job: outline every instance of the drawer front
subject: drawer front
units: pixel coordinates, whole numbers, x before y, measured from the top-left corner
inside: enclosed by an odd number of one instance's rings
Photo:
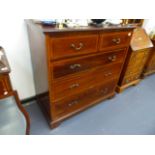
[[[129,69],[126,71],[125,76],[129,76],[137,73],[141,74],[143,71],[143,67],[144,69],[143,65],[140,69],[140,67]]]
[[[145,51],[147,52],[142,52],[136,51],[138,52],[132,52],[132,53],[129,64],[127,65],[133,67],[137,67],[142,65],[145,64],[145,63],[149,56],[150,52]]]
[[[69,97],[63,100],[54,103],[55,105],[56,113],[58,117],[59,117],[63,116],[72,112],[75,112],[91,104],[95,101],[106,96],[106,95],[111,94],[114,92],[116,84],[118,80],[114,80],[107,83],[86,91],[75,96]]]
[[[59,58],[73,56],[81,54],[83,54],[97,52],[98,40],[99,36],[97,35],[80,35],[82,36],[66,37],[54,38],[52,39],[51,37],[50,47],[50,51],[52,51],[52,58],[56,59]]]
[[[123,32],[107,33],[103,33],[101,36],[99,45],[99,49],[100,51],[110,48],[114,48],[124,46],[130,45],[129,44],[131,38],[132,32],[128,31],[129,32]]]
[[[53,78],[59,78],[64,76],[73,74],[77,73],[91,69],[98,67],[100,67],[104,65],[110,64],[114,64],[118,62],[123,62],[124,60],[125,55],[126,51],[125,49],[120,49],[122,50],[119,50],[108,53],[92,56],[80,58],[78,58],[62,61],[57,62],[53,62]]]
[[[67,96],[71,95],[76,94],[84,90],[90,89],[91,88],[100,83],[102,83],[118,77],[121,69],[122,63],[120,63],[113,65],[108,65],[110,66],[100,68],[93,71],[83,73],[77,76],[71,78],[67,77],[63,79],[57,80],[56,79],[52,85],[53,87],[53,92],[52,96],[53,100],[58,100]]]
[[[9,92],[10,91],[11,91],[10,83],[9,79],[7,75],[1,75],[0,78],[0,96],[3,96],[8,94]]]
[[[131,74],[139,73],[140,74],[142,73],[145,65],[148,58],[149,54],[148,52],[143,52],[137,53],[139,52],[133,52],[132,57],[131,55],[130,61],[127,68],[126,75],[127,76]]]
[[[131,82],[139,79],[141,74],[142,73],[135,73],[131,75],[125,77],[123,81],[123,84],[127,84]]]

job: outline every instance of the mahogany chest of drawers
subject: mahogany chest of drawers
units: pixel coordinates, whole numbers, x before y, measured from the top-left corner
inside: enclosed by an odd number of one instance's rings
[[[151,51],[151,53],[146,64],[144,69],[143,76],[145,76],[155,73],[155,40],[151,40],[154,46]]]
[[[3,48],[1,46],[0,49],[0,97],[4,97],[5,96],[10,92],[12,91],[12,88],[9,75],[10,71],[10,69],[5,53]]]
[[[122,91],[126,88],[132,85],[135,85],[140,82],[144,68],[148,59],[150,55],[151,49],[153,46],[151,41],[145,31],[145,30],[139,27],[135,28],[133,34],[131,41],[130,46],[125,64],[122,71],[118,85],[116,89],[117,92],[121,92]]]
[[[49,123],[51,128],[55,127],[63,120],[89,107],[94,105],[107,98],[114,96],[116,88],[123,65],[125,60],[133,29],[133,27],[119,27],[95,28],[91,27],[79,28],[66,28],[62,29],[46,27],[33,23],[33,21],[28,20],[27,22],[33,67],[35,86],[37,96],[37,100]]]

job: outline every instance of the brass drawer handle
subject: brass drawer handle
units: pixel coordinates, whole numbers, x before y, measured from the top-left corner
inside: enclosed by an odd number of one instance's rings
[[[81,66],[81,64],[72,64],[71,66],[70,64],[70,69],[80,68]]]
[[[79,103],[78,100],[75,100],[73,101],[67,105],[70,107],[74,105]]]
[[[111,56],[109,56],[108,59],[109,60],[113,62],[116,61],[117,56],[115,55]]]
[[[83,47],[84,46],[83,43],[79,43],[79,46],[77,48],[76,46],[73,42],[70,46],[72,48],[76,50],[77,51],[81,50]]]
[[[76,83],[71,85],[70,84],[69,88],[72,89],[80,86],[78,85],[80,84]]]
[[[113,41],[111,42],[118,44],[120,44],[121,40],[120,38],[115,38],[111,40]]]
[[[107,94],[108,90],[108,88],[105,88],[99,91],[101,92],[99,93],[103,94]]]
[[[107,76],[111,76],[112,74],[112,72],[109,72],[104,74],[107,78]]]

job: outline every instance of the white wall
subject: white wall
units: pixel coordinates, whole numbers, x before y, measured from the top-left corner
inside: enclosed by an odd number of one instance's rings
[[[144,23],[143,26],[148,34],[153,30],[155,30],[155,19],[147,19],[143,21],[145,22]]]
[[[12,70],[10,75],[11,77],[11,81],[14,89],[16,89],[18,91],[20,99],[24,99],[32,96],[35,95],[34,85],[33,78],[31,61],[30,54],[29,46],[28,42],[28,38],[27,33],[26,26],[23,19],[12,19],[6,20],[1,19],[0,22],[0,46],[3,46],[6,52],[11,69]]]

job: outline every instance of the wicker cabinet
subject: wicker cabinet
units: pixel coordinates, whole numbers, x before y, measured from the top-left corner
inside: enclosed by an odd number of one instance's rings
[[[123,68],[123,69],[116,91],[119,92],[123,91],[126,88],[130,86],[135,85],[140,82],[144,68],[150,56],[153,45],[151,41],[145,31],[145,30],[139,27],[137,27],[134,31],[130,44],[130,46],[126,60],[125,64]]]

